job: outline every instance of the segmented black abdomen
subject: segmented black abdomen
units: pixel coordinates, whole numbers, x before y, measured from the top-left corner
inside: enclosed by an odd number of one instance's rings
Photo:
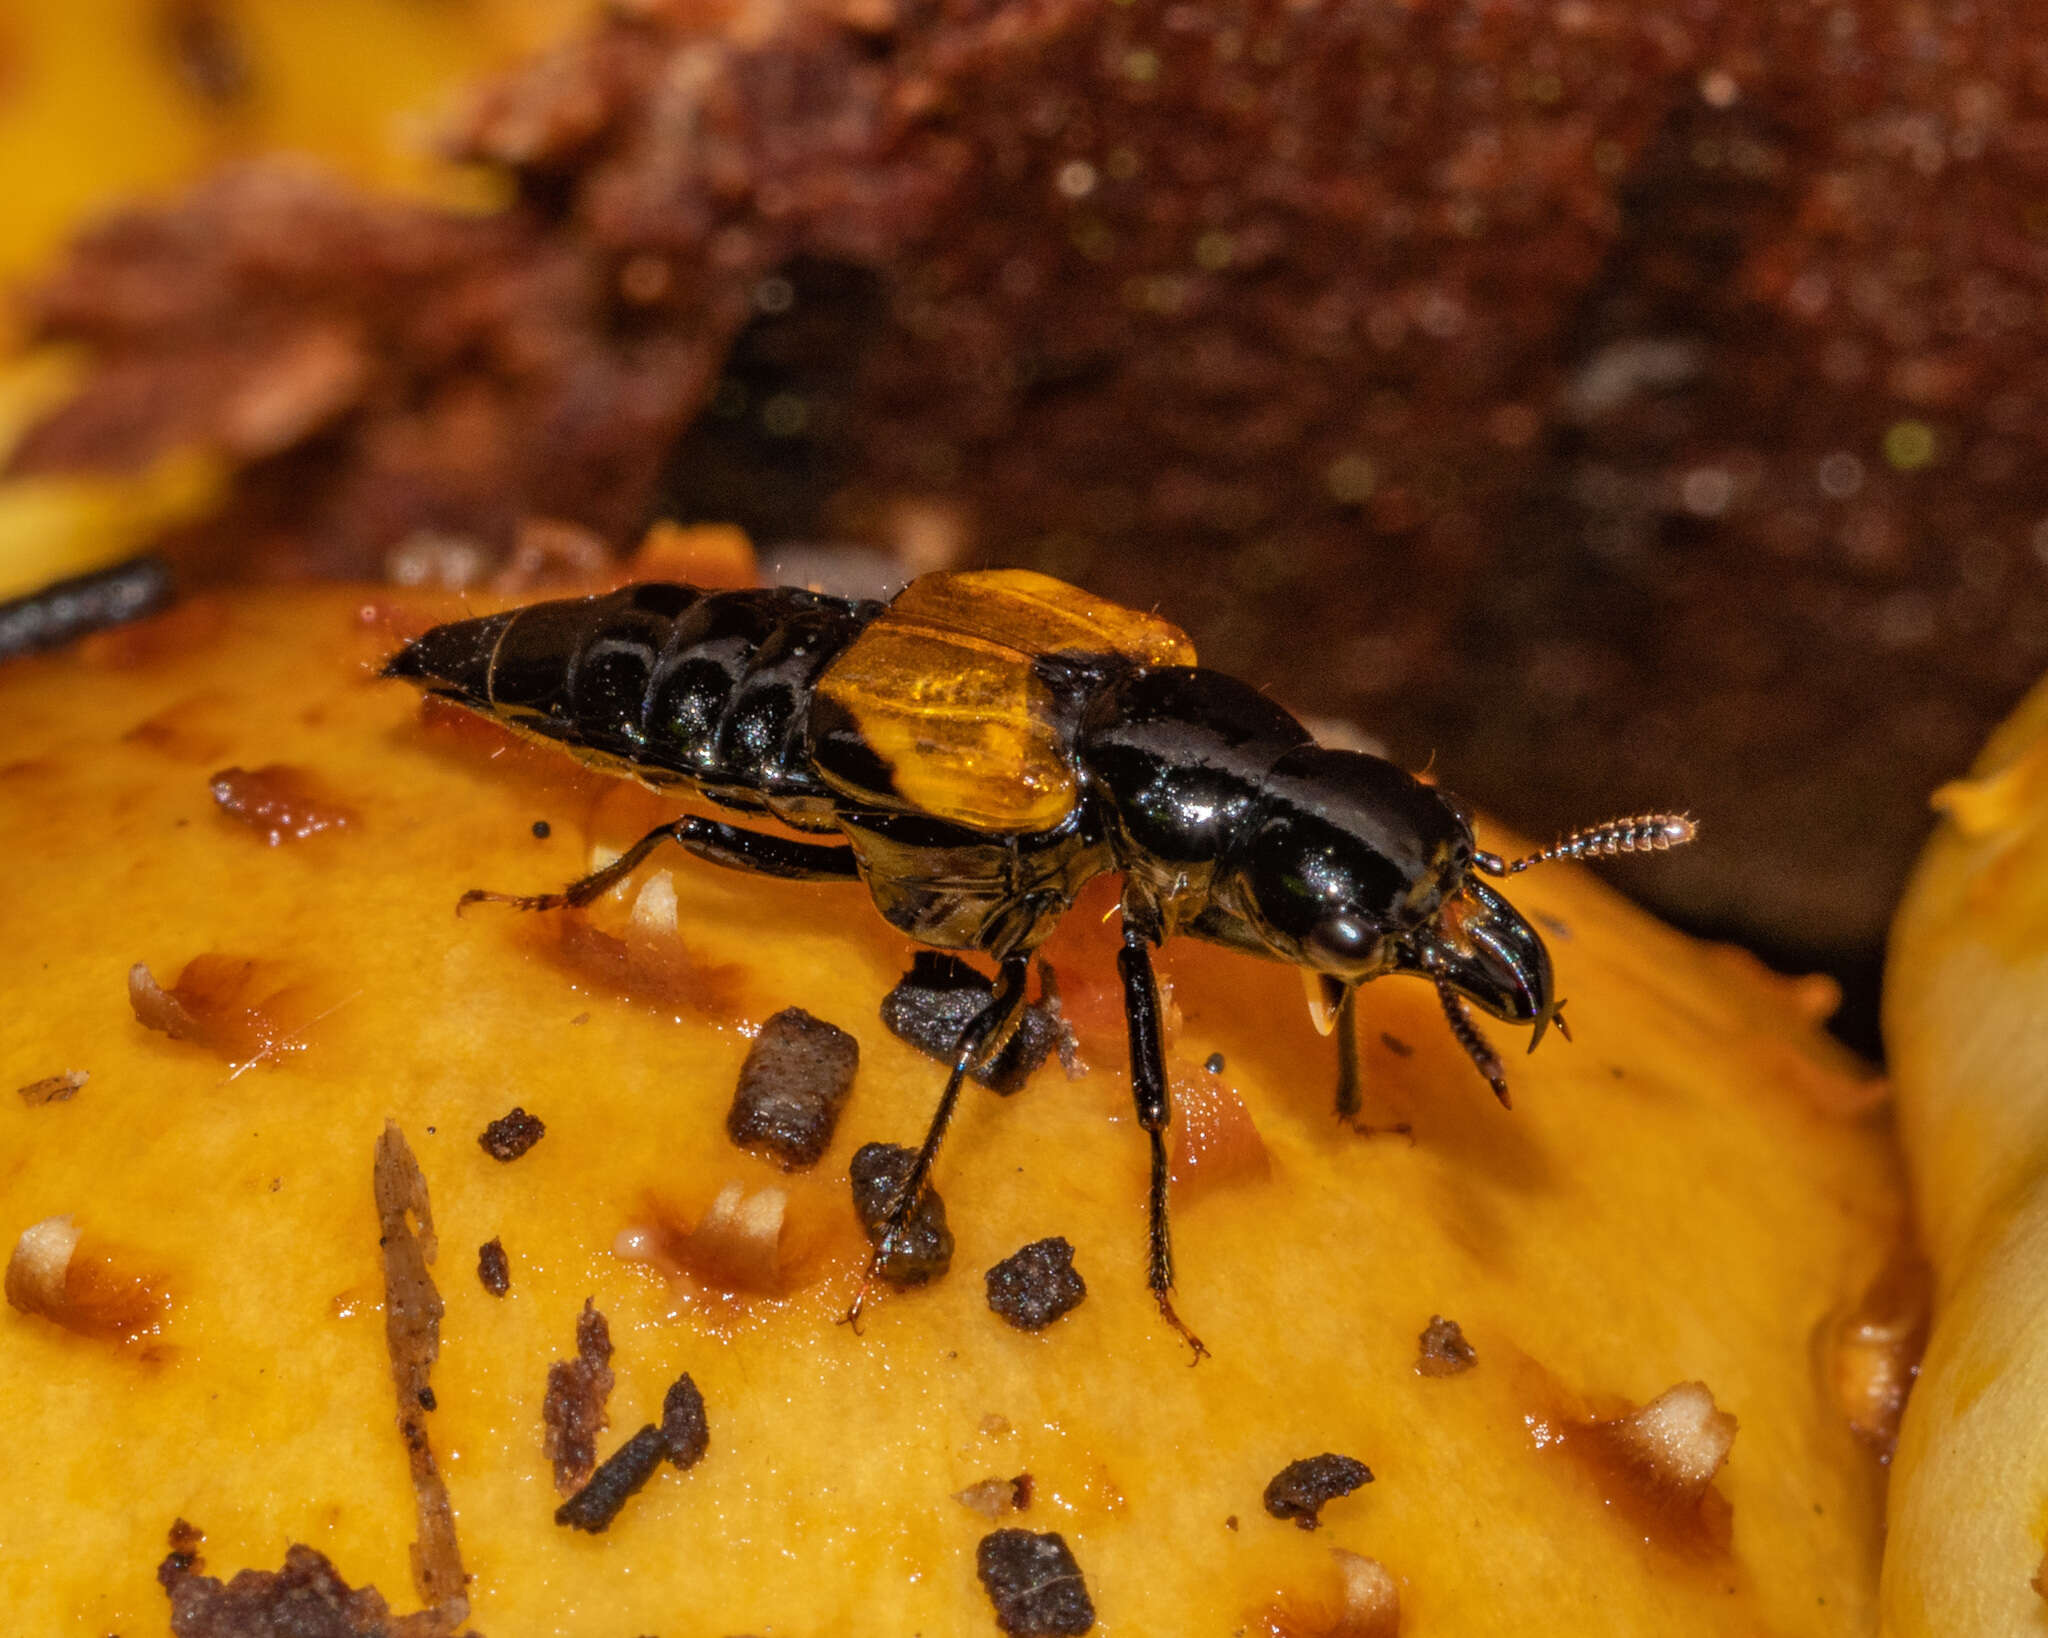
[[[744,808],[767,807],[787,818],[820,820],[831,812],[831,794],[817,779],[804,754],[804,726],[817,675],[883,607],[789,588],[715,592],[654,582],[591,598],[550,602],[435,628],[392,659],[386,673],[428,680],[434,689],[523,730],[556,740],[590,759],[657,783],[689,783],[713,799]]]

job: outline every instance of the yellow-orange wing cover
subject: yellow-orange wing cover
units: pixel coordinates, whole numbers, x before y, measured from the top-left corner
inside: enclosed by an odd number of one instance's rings
[[[1077,795],[1076,776],[1052,691],[1034,668],[1034,657],[1063,652],[1118,655],[1146,666],[1195,664],[1193,645],[1179,629],[1151,615],[1101,600],[1053,578],[1023,569],[925,574],[906,588],[821,677],[814,713],[814,744],[821,775],[838,792],[867,805],[928,816],[985,833],[1029,833],[1053,829],[1071,813]]]

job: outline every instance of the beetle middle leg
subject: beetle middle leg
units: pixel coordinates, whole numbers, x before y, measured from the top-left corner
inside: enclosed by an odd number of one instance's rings
[[[1335,1102],[1338,1119],[1354,1123],[1361,1107],[1362,1079],[1357,1033],[1356,1001],[1358,985],[1349,983],[1344,988],[1335,1019],[1338,1053],[1338,1076]]]
[[[965,1078],[979,1061],[996,1056],[1006,1043],[1023,1011],[1030,961],[1028,951],[1004,957],[990,997],[956,1039],[954,1062],[922,1143],[894,1199],[845,1320],[857,1328],[861,1312],[898,1235],[904,1230],[922,1197],[941,1144],[955,1112]]]
[[[857,880],[857,867],[850,847],[809,843],[732,826],[697,816],[688,816],[650,831],[608,864],[554,893],[518,896],[474,888],[463,894],[457,905],[458,912],[475,902],[505,903],[522,910],[537,911],[586,906],[628,876],[664,841],[672,841],[695,856],[724,866],[791,880]]]
[[[1157,992],[1149,951],[1150,939],[1139,922],[1126,915],[1117,963],[1123,984],[1134,1103],[1139,1124],[1148,1135],[1150,1150],[1150,1182],[1148,1192],[1148,1283],[1163,1317],[1193,1349],[1196,1364],[1209,1350],[1176,1314],[1170,1297],[1174,1282],[1168,1211],[1169,1168],[1164,1135],[1171,1114]]]

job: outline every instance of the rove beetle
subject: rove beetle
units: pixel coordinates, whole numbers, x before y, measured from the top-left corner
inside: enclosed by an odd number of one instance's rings
[[[390,659],[384,671],[610,771],[838,841],[812,842],[691,816],[664,825],[559,894],[464,894],[533,910],[585,905],[629,874],[664,840],[717,864],[798,880],[862,880],[887,921],[924,945],[982,952],[998,966],[990,1000],[959,1034],[944,1091],[847,1316],[856,1322],[872,1282],[922,1196],[967,1073],[1004,1047],[1022,1014],[1030,957],[1089,878],[1108,871],[1123,876],[1119,958],[1137,1117],[1150,1142],[1149,1285],[1165,1318],[1200,1354],[1206,1351],[1175,1313],[1167,1208],[1168,1087],[1150,949],[1171,934],[1194,936],[1302,968],[1319,1028],[1340,1028],[1338,1113],[1358,1109],[1354,1005],[1358,985],[1389,974],[1414,973],[1434,985],[1452,1032],[1504,1105],[1509,1096],[1500,1061],[1471,1022],[1467,1004],[1503,1021],[1564,1028],[1544,941],[1488,882],[1548,859],[1664,850],[1693,839],[1691,819],[1662,813],[1602,824],[1513,863],[1476,848],[1468,814],[1448,795],[1371,754],[1321,747],[1297,720],[1244,681],[1196,665],[1191,642],[1169,623],[1026,570],[925,574],[886,604],[784,588],[718,592],[653,583],[436,626]]]

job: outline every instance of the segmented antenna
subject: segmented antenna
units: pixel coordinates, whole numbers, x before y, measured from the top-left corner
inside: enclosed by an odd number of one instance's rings
[[[1511,1100],[1503,1066],[1500,1060],[1472,1023],[1464,1002],[1445,977],[1437,976],[1435,984],[1450,1029],[1481,1074],[1486,1079],[1503,1108],[1511,1108]]]
[[[1488,875],[1511,876],[1543,862],[1564,858],[1581,859],[1616,856],[1629,853],[1662,852],[1695,840],[1698,826],[1688,814],[1647,814],[1615,820],[1569,834],[1562,840],[1538,852],[1508,863],[1492,853],[1475,853],[1474,866]]]

